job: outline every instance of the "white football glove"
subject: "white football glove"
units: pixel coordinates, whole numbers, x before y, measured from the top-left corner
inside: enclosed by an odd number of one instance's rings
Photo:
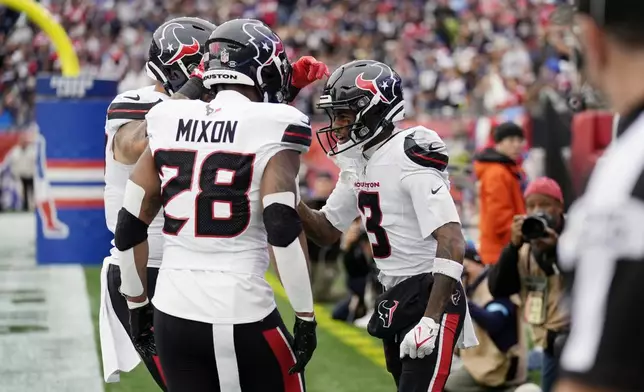
[[[401,359],[408,355],[412,359],[420,358],[421,359],[431,354],[434,350],[440,326],[432,319],[428,317],[423,317],[415,327],[406,334],[400,346],[400,357]]]

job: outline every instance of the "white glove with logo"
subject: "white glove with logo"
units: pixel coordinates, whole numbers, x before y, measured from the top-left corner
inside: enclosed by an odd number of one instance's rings
[[[412,359],[420,358],[421,359],[431,354],[434,350],[440,326],[432,319],[428,317],[423,317],[415,327],[406,334],[400,346],[400,357],[401,359],[408,355]]]

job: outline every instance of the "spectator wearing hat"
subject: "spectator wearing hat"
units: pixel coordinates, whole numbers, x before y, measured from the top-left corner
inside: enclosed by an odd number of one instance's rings
[[[525,176],[518,162],[524,142],[524,133],[521,127],[514,123],[507,122],[500,125],[494,130],[494,137],[495,145],[484,150],[475,157],[474,167],[479,183],[479,202],[480,214],[479,219],[480,253],[483,263],[487,265],[496,263],[503,247],[510,241],[510,231],[514,215],[521,215],[525,213],[525,207],[522,194],[522,183]]]
[[[536,346],[542,347],[544,351],[542,370],[542,388],[544,392],[550,392],[557,377],[559,351],[569,329],[569,311],[563,304],[564,290],[564,280],[559,270],[556,250],[559,236],[564,226],[564,201],[561,189],[553,179],[543,177],[535,180],[529,184],[525,192],[527,215],[515,215],[511,231],[511,239],[503,250],[498,262],[489,272],[488,279],[490,293],[496,297],[504,297],[519,294],[521,299],[521,312],[525,321],[530,325]]]
[[[463,284],[466,289],[469,308],[479,342],[479,346],[459,352],[462,366],[451,373],[444,390],[453,392],[513,391],[516,387],[524,383],[527,375],[527,351],[522,329],[518,304],[520,300],[517,295],[493,297],[488,288],[488,275],[491,268],[482,263],[473,243],[469,242],[465,251]]]

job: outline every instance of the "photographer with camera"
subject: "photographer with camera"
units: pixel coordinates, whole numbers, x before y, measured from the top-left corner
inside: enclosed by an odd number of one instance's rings
[[[517,387],[526,381],[527,373],[527,353],[518,304],[519,300],[517,295],[511,297],[493,297],[489,291],[487,278],[491,268],[483,264],[473,242],[467,241],[463,262],[464,268],[462,281],[466,291],[469,310],[472,318],[479,346],[459,351],[460,366],[454,364],[445,387],[445,392],[514,392]]]
[[[557,372],[559,352],[569,327],[569,312],[562,304],[564,297],[564,281],[558,267],[557,250],[558,238],[563,229],[564,223],[563,207],[564,203],[562,192],[558,184],[552,179],[543,177],[535,180],[528,185],[524,195],[527,212],[527,216],[515,216],[511,230],[511,241],[503,250],[497,263],[490,271],[488,278],[490,292],[495,297],[507,297],[518,293],[521,298],[521,311],[525,320],[531,327],[536,345],[544,349],[542,372],[542,388],[544,392],[550,392],[557,377]]]

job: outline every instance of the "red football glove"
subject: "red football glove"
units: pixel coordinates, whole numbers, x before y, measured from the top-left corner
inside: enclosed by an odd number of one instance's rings
[[[330,74],[326,65],[322,62],[317,60],[311,56],[303,56],[292,65],[293,70],[292,77],[292,85],[297,88],[301,89],[318,80],[320,80],[325,76],[329,76]]]
[[[190,74],[190,78],[197,78],[201,80],[203,80],[204,70],[204,61],[203,56],[199,64],[199,65],[193,68]]]

